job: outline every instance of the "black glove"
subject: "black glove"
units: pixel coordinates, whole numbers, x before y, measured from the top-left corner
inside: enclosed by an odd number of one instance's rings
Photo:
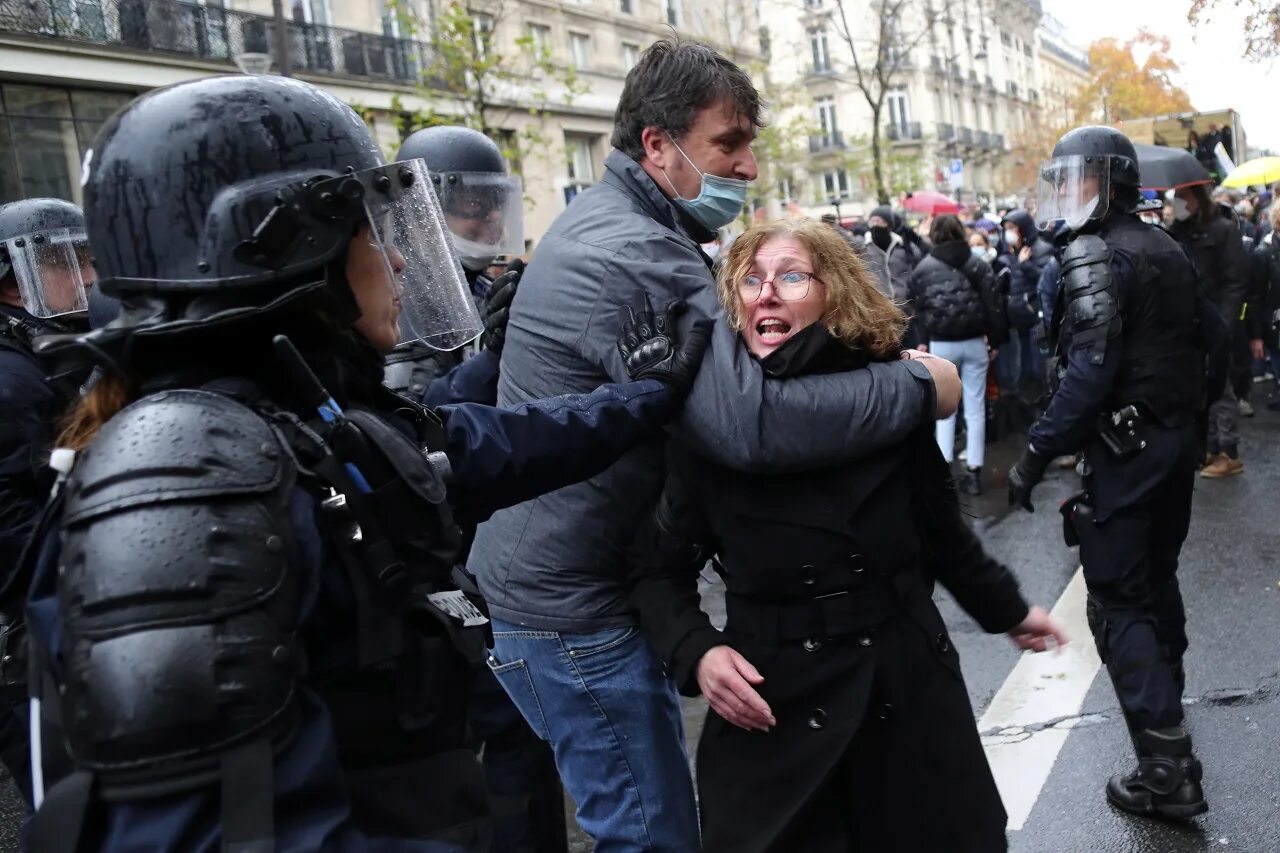
[[[1034,507],[1031,501],[1032,490],[1042,479],[1049,463],[1050,459],[1040,454],[1029,446],[1019,461],[1008,473],[1008,506],[1020,505],[1030,512],[1034,512]]]
[[[506,272],[497,278],[491,285],[484,309],[483,322],[484,328],[480,340],[481,348],[490,352],[496,357],[500,357],[504,345],[511,304],[520,281],[525,265],[521,259],[515,258],[508,264]]]
[[[632,380],[651,378],[659,380],[680,397],[687,395],[691,388],[710,338],[711,320],[702,320],[695,323],[681,346],[674,319],[687,307],[682,300],[674,300],[667,305],[665,312],[656,314],[647,295],[642,291],[637,294],[632,306],[620,309],[621,325],[618,347],[625,368]]]

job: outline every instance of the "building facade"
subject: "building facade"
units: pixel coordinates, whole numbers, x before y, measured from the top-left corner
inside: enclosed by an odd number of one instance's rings
[[[1076,62],[1066,71],[1041,57],[1042,9],[1036,0],[1008,0],[1000,4],[938,0],[908,0],[897,19],[880,22],[881,0],[764,0],[760,17],[768,35],[770,74],[781,84],[790,83],[793,95],[785,110],[810,117],[810,133],[790,163],[791,180],[778,182],[778,199],[809,215],[831,212],[838,203],[841,215],[865,214],[878,202],[870,151],[872,134],[880,133],[883,170],[891,200],[917,189],[939,190],[967,202],[990,204],[1015,200],[1023,190],[1010,177],[1010,156],[1015,140],[1036,122],[1046,103],[1046,85],[1058,96],[1080,85]],[[874,127],[868,92],[874,99],[883,89],[884,99],[879,128]],[[865,86],[860,87],[847,31],[852,31]]]
[[[273,0],[0,0],[0,203],[24,197],[53,196],[81,202],[80,163],[98,128],[113,112],[147,89],[210,75],[236,73],[246,54],[269,54],[278,72]],[[531,57],[526,81],[512,82],[512,74],[497,88],[485,123],[512,139],[526,190],[525,235],[529,250],[579,189],[597,180],[608,150],[613,115],[627,72],[648,45],[672,32],[712,42],[746,62],[760,55],[753,2],[685,0],[475,0],[466,7],[487,50]],[[361,111],[389,155],[399,146],[405,113],[463,114],[464,103],[421,82],[433,65],[430,31],[449,4],[442,0],[282,0],[290,74],[325,88]],[[561,84],[569,67],[576,81],[572,94]],[[508,67],[521,77],[518,58]]]

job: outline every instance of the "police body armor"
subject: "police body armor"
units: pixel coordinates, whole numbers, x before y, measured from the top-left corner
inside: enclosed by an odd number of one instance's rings
[[[296,688],[305,683],[327,700],[343,765],[354,768],[407,762],[464,743],[463,715],[441,677],[468,670],[463,658],[481,655],[486,638],[448,583],[458,536],[447,502],[443,473],[416,443],[373,411],[351,411],[347,437],[333,436],[330,424],[308,422],[256,396],[250,383],[233,379],[197,389],[163,391],[136,401],[111,419],[77,461],[41,524],[63,522],[58,591],[63,620],[57,671],[48,664],[50,651],[33,642],[32,670],[43,674],[32,695],[41,701],[46,785],[73,810],[42,809],[49,848],[73,849],[89,789],[107,801],[172,795],[222,780],[224,850],[271,839],[272,757],[289,743],[296,724]],[[300,626],[302,553],[294,524],[298,488],[317,499],[320,534],[344,565],[355,605],[355,656],[309,660]],[[430,412],[394,397],[416,419],[415,429],[430,431]],[[352,483],[353,466],[367,482],[367,492]]]
[[[1171,428],[1192,422],[1203,395],[1203,354],[1196,337],[1197,298],[1195,271],[1177,243],[1163,230],[1151,227],[1128,215],[1113,215],[1104,220],[1096,234],[1081,234],[1064,251],[1062,280],[1054,320],[1057,374],[1054,388],[1066,369],[1066,355],[1074,343],[1088,348],[1095,363],[1100,364],[1108,347],[1120,346],[1121,360],[1107,405],[1109,414],[1133,406],[1157,424]],[[1124,294],[1110,278],[1110,251],[1122,254],[1133,267],[1135,279]]]

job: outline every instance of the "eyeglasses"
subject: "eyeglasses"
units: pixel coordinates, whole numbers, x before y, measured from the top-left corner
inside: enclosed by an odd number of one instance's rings
[[[754,302],[759,298],[766,283],[772,284],[776,295],[781,301],[796,301],[804,299],[809,294],[811,283],[817,280],[813,273],[792,270],[780,274],[771,279],[765,279],[753,274],[747,276],[738,285],[739,293],[745,302]]]

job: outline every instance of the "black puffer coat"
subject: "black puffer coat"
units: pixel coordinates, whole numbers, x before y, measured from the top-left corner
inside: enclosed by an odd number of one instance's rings
[[[914,270],[909,284],[918,324],[923,342],[933,340],[956,341],[987,336],[989,345],[998,346],[1008,337],[1005,314],[995,291],[994,275],[990,265],[972,255],[969,246],[961,240],[939,244]]]

